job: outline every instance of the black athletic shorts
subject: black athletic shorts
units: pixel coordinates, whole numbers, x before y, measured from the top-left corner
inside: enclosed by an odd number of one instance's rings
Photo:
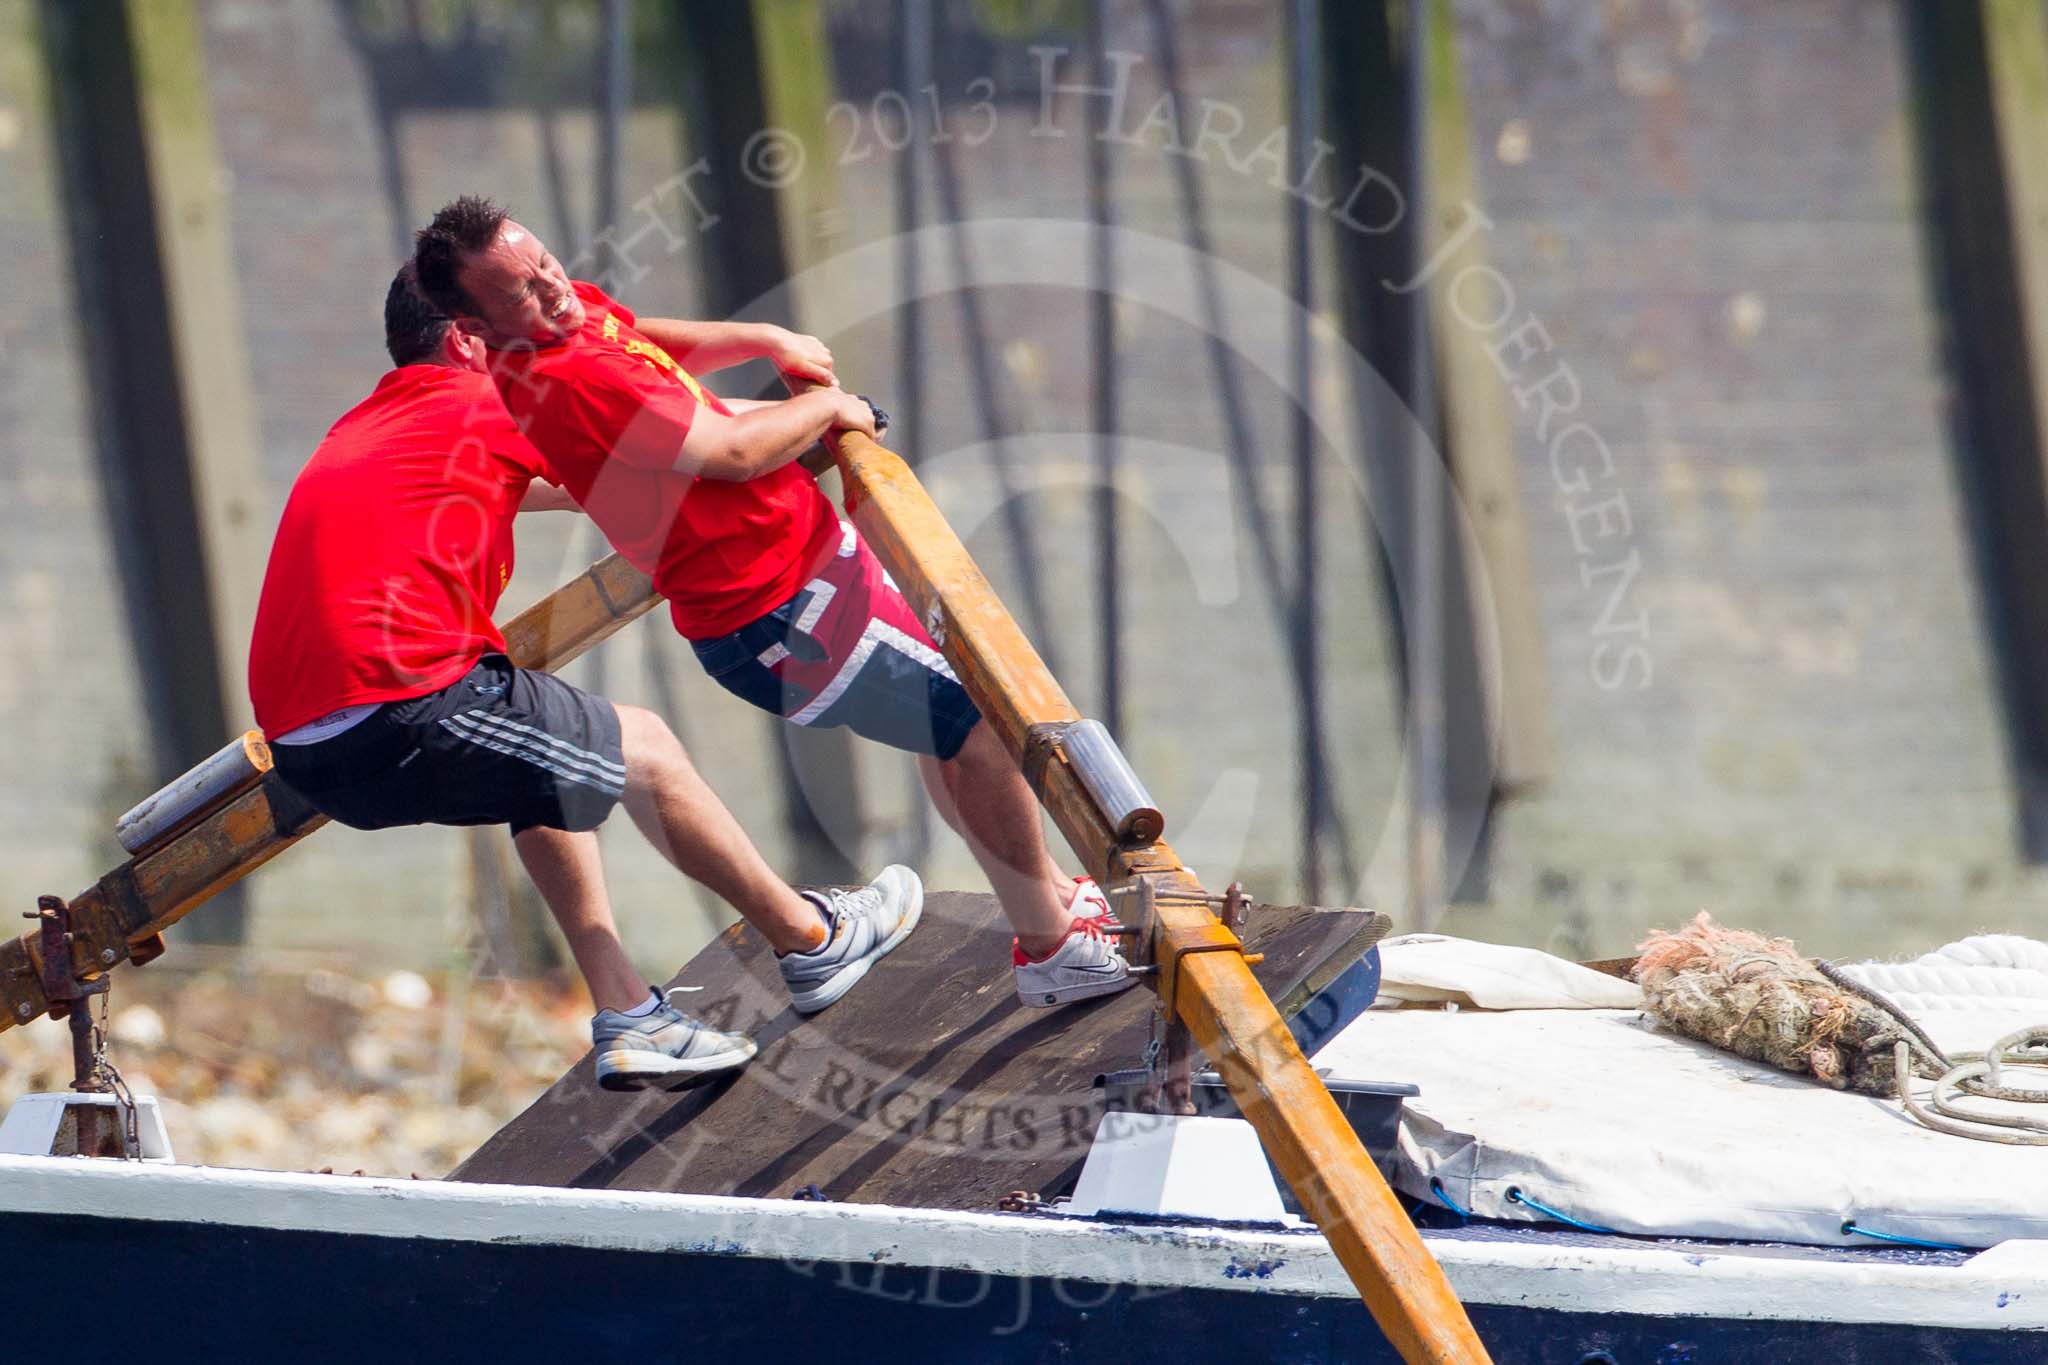
[[[470,825],[509,824],[514,833],[537,825],[578,832],[599,826],[622,795],[625,776],[617,712],[612,705],[548,674],[516,668],[502,655],[485,655],[465,677],[437,692],[385,705],[346,731],[310,745],[272,744],[276,771],[323,814],[357,829],[423,824]]]

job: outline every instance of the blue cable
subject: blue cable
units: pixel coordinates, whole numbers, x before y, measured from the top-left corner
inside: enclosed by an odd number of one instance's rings
[[[1554,1221],[1582,1230],[1595,1233],[1612,1234],[1613,1229],[1580,1221],[1547,1206],[1527,1196],[1516,1186],[1510,1186],[1506,1192],[1506,1197],[1509,1202],[1521,1203]]]
[[[1462,1207],[1450,1198],[1439,1179],[1432,1176],[1429,1183],[1430,1190],[1445,1206],[1460,1217],[1466,1219],[1473,1217],[1470,1211]]]
[[[1840,1230],[1846,1235],[1857,1235],[1895,1244],[1938,1250],[1968,1251],[1973,1249],[1954,1244],[1883,1233],[1859,1227],[1851,1220],[1845,1220]]]
[[[1588,1232],[1614,1235],[1613,1229],[1575,1219],[1528,1196],[1517,1186],[1510,1186],[1506,1192],[1507,1201],[1521,1204],[1554,1221]],[[1841,1228],[1842,1234],[1860,1236],[1889,1243],[1933,1250],[1968,1251],[1973,1249],[1959,1245],[1880,1232],[1860,1227],[1852,1220],[1845,1220]],[[1440,1179],[1432,1175],[1428,1187],[1442,1204],[1459,1217],[1469,1219],[1476,1215],[1452,1199],[1444,1188]]]

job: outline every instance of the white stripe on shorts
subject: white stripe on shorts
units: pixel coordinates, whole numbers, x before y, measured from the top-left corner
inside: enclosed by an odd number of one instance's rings
[[[878,619],[872,619],[846,660],[825,688],[803,707],[788,717],[794,724],[807,725],[814,723],[844,694],[865,666],[878,644],[885,644],[935,672],[955,682],[957,678],[942,656],[896,627]]]
[[[475,720],[487,728],[525,738],[543,750],[573,765],[587,766],[597,774],[624,780],[625,766],[592,751],[580,748],[559,737],[545,731],[481,709],[473,709],[459,714]]]
[[[551,768],[584,783],[605,788],[623,787],[623,772],[613,772],[601,759],[590,762],[579,756],[586,752],[569,745],[562,745],[559,750],[552,749],[534,737],[503,727],[499,719],[468,712],[450,718],[463,732],[472,737],[487,738],[509,747],[500,752],[516,751],[531,754]]]
[[[615,798],[623,795],[623,790],[614,788],[562,767],[549,760],[498,738],[467,733],[444,718],[439,724],[460,739],[491,751],[520,760],[550,773],[568,783],[593,789]]]
[[[524,738],[473,724],[475,713],[461,713],[438,722],[442,727],[459,738],[495,752],[522,760],[573,783],[595,789],[613,797],[623,796],[623,779],[604,776],[561,760]]]

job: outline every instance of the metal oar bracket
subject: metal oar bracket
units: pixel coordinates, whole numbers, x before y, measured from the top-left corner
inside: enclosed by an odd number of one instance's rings
[[[171,1143],[162,1136],[162,1117],[150,1108],[150,1140],[144,1139],[142,1115],[118,1069],[106,1059],[106,1030],[92,1025],[91,997],[100,997],[102,1022],[108,982],[101,966],[111,966],[116,958],[102,958],[78,939],[78,914],[59,896],[38,896],[36,909],[26,916],[36,922],[35,941],[39,950],[39,978],[51,1019],[68,1019],[72,1028],[72,1093],[68,1095],[27,1095],[25,1118],[8,1113],[2,1151],[32,1130],[36,1134],[31,1151],[128,1158],[169,1155]],[[92,965],[81,971],[75,957],[83,947]]]
[[[1142,937],[1150,946],[1149,969],[1157,975],[1156,991],[1169,1017],[1178,1020],[1181,964],[1186,957],[1202,953],[1233,952],[1240,954],[1248,966],[1264,961],[1261,954],[1247,954],[1236,930],[1242,923],[1246,901],[1241,886],[1235,883],[1220,897],[1151,875],[1139,878],[1135,887],[1142,913]],[[1168,902],[1180,905],[1197,905],[1216,912],[1217,917],[1190,924],[1159,916],[1159,905]]]

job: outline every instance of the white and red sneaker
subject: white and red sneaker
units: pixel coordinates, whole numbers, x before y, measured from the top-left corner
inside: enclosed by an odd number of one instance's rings
[[[1111,909],[1106,895],[1092,877],[1082,876],[1077,879],[1076,890],[1067,907],[1068,913],[1076,918],[1098,918],[1113,921]]]
[[[1082,878],[1067,909],[1075,918],[1057,948],[1042,958],[1032,959],[1013,938],[1013,970],[1017,993],[1024,1005],[1050,1007],[1119,992],[1136,983],[1120,948],[1106,897],[1091,878]]]

